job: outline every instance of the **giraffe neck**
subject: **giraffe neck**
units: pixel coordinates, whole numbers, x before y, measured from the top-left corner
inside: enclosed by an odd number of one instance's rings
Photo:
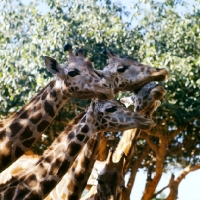
[[[81,152],[76,159],[72,166],[68,172],[62,179],[50,194],[49,197],[51,200],[64,199],[71,199],[76,200],[80,199],[82,193],[87,183],[87,181],[90,175],[95,161],[97,157],[97,153],[99,149],[100,142],[104,132],[100,132],[93,135],[92,136],[86,144]]]
[[[125,163],[124,161],[123,173],[125,173],[127,168],[128,167],[131,160],[133,156],[137,140],[141,132],[141,129],[132,129],[124,131],[122,136],[118,144],[115,153],[114,151],[113,160],[116,162],[118,162],[123,151],[126,156]]]
[[[132,148],[134,149],[133,146],[132,146],[134,142],[137,137],[137,133],[139,129],[135,129],[137,128],[133,129],[132,129],[124,131],[122,137],[121,137],[116,149],[113,156],[113,162],[118,162],[123,151],[126,156],[126,160],[128,155],[129,155]]]
[[[39,160],[31,169],[24,170],[21,174],[14,177],[5,184],[0,185],[0,193],[6,200],[7,196],[12,195],[16,199],[44,199],[58,183],[71,166],[74,161],[84,145],[88,140],[91,135],[97,131],[94,125],[95,121],[94,116],[88,116],[87,112],[80,120],[78,124],[73,127],[70,132],[67,127],[46,151],[45,151],[43,156]]]
[[[0,171],[4,170],[7,167],[11,164],[22,155],[27,150],[31,147],[31,146],[50,124],[57,114],[60,109],[66,101],[70,99],[70,96],[67,88],[62,80],[58,78],[58,79],[52,81],[43,89],[25,106],[11,117],[6,124],[0,131]]]

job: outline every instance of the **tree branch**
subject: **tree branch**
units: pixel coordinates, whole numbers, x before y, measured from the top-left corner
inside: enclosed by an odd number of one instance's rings
[[[169,141],[170,143],[172,139],[173,140],[181,131],[185,130],[186,127],[180,127],[178,128],[171,133],[169,139],[170,137],[170,141]]]
[[[154,194],[156,188],[162,175],[163,168],[163,164],[165,159],[166,153],[168,146],[168,141],[164,140],[166,139],[162,137],[163,138],[159,138],[159,147],[157,148],[156,155],[156,165],[155,170],[156,168],[155,175],[151,181],[150,179],[146,185],[146,186],[144,194],[142,198],[142,200],[147,200],[152,199],[152,197]]]
[[[200,169],[200,162],[199,164],[192,166],[190,165],[185,168],[184,169],[182,173],[178,176],[176,180],[172,179],[171,181],[170,179],[170,182],[168,186],[170,188],[170,192],[167,198],[165,199],[168,200],[172,200],[177,199],[178,193],[178,188],[180,183],[186,176],[188,174],[193,171]]]
[[[199,164],[192,166],[190,165],[185,168],[184,169],[182,173],[180,174],[176,180],[179,184],[183,179],[184,179],[186,175],[193,171],[195,171],[199,169],[200,169],[200,162]]]
[[[168,188],[171,182],[173,182],[175,177],[174,174],[172,174],[170,180],[169,184],[168,185],[164,187],[153,195],[152,198],[156,198],[157,195],[161,193],[167,188]]]
[[[135,179],[138,169],[139,168],[141,163],[148,153],[150,149],[148,145],[145,145],[143,149],[140,154],[139,154],[137,159],[136,159],[134,164],[132,166],[131,170],[131,174],[128,181],[126,188],[126,191],[129,195],[130,196],[131,191],[133,187]]]
[[[159,151],[158,150],[158,148],[156,144],[154,144],[150,137],[144,132],[142,131],[139,136],[139,138],[144,139],[145,139],[150,148],[155,152]]]

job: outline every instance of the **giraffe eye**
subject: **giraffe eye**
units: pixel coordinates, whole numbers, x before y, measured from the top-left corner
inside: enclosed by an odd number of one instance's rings
[[[80,74],[79,70],[75,69],[76,70],[70,71],[69,70],[68,74],[70,77],[74,77],[78,75],[80,75]]]
[[[100,184],[104,184],[104,182],[99,179],[97,179],[99,185]]]
[[[110,112],[111,113],[117,111],[117,107],[115,106],[112,107],[107,109],[106,108],[106,112]]]
[[[126,71],[129,67],[130,66],[121,66],[116,70],[121,73],[122,73]]]

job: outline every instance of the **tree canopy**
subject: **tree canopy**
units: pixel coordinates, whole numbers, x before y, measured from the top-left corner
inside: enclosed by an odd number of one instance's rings
[[[110,49],[121,57],[128,55],[141,62],[157,67],[167,68],[170,74],[167,81],[162,83],[167,92],[162,102],[154,117],[157,126],[148,133],[144,133],[138,141],[137,151],[132,163],[134,167],[135,160],[146,144],[150,147],[150,154],[143,159],[150,161],[138,166],[146,169],[152,178],[159,164],[155,162],[159,149],[164,152],[161,166],[167,170],[172,166],[182,167],[191,166],[197,166],[199,162],[200,144],[200,69],[200,9],[194,1],[189,7],[186,2],[179,0],[166,0],[162,3],[155,0],[140,0],[136,3],[132,3],[132,10],[130,14],[127,8],[119,3],[114,3],[109,0],[91,0],[85,1],[75,0],[44,0],[42,4],[48,7],[47,11],[42,11],[40,1],[34,0],[28,5],[24,5],[20,0],[3,0],[0,6],[0,83],[0,116],[1,120],[5,119],[24,105],[40,89],[52,78],[51,74],[45,70],[43,56],[48,55],[64,63],[67,58],[63,50],[64,43],[72,43],[74,51],[81,47],[85,50],[86,56],[90,58],[96,68],[101,69],[106,65],[107,59],[101,52],[106,49]],[[49,128],[32,149],[39,154],[51,143],[63,128],[76,114],[85,109],[88,102],[73,99],[64,107]],[[117,99],[130,93],[118,93]],[[145,134],[149,136],[150,140],[145,140]],[[164,140],[165,146],[161,147]],[[157,153],[153,147],[157,147]]]

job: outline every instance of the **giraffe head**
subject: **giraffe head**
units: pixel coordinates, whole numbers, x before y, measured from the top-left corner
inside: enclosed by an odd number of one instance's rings
[[[93,119],[97,119],[96,120],[95,124],[97,131],[116,131],[116,132],[134,128],[146,129],[150,129],[151,127],[155,126],[155,123],[149,118],[145,116],[138,113],[127,110],[125,107],[114,100],[109,100],[105,101],[101,100],[93,100],[91,103],[88,111],[89,115],[91,115]]]
[[[109,77],[100,75],[102,76],[101,77],[96,74],[90,61],[84,58],[82,49],[78,51],[78,56],[75,56],[72,51],[72,46],[68,44],[64,46],[64,50],[69,52],[69,56],[67,64],[61,65],[54,59],[50,57],[46,56],[45,57],[45,63],[48,70],[53,74],[57,76],[57,79],[59,79],[63,80],[63,84],[66,88],[66,92],[70,94],[70,96],[75,98],[84,99],[94,98],[96,97],[103,100],[106,99],[113,99],[114,97],[111,81]]]
[[[168,75],[168,71],[165,69],[161,69],[148,66],[140,63],[134,60],[130,57],[129,56],[122,58],[120,58],[114,54],[109,51],[104,51],[104,52],[109,58],[109,64],[103,69],[103,73],[111,73],[112,78],[114,86],[114,89],[115,93],[119,91],[131,91],[140,88],[146,84],[152,81],[161,81],[165,80],[166,76]],[[100,69],[97,73],[101,73]]]
[[[112,159],[114,150],[112,148],[109,152],[106,162],[106,163],[104,167],[100,172],[97,179],[98,183],[97,186],[98,194],[102,200],[115,200],[119,199],[118,196],[122,191],[125,187],[125,181],[123,175],[123,168],[124,158],[124,154],[122,154],[120,160],[116,163],[114,163]]]
[[[153,82],[151,82],[147,84],[139,89],[135,90],[132,96],[128,97],[121,98],[120,101],[127,107],[131,106],[129,105],[134,105],[134,111],[137,112],[147,115],[151,117],[151,116],[153,113],[161,103],[160,100],[166,93],[165,89],[162,86],[158,85],[157,85]]]

